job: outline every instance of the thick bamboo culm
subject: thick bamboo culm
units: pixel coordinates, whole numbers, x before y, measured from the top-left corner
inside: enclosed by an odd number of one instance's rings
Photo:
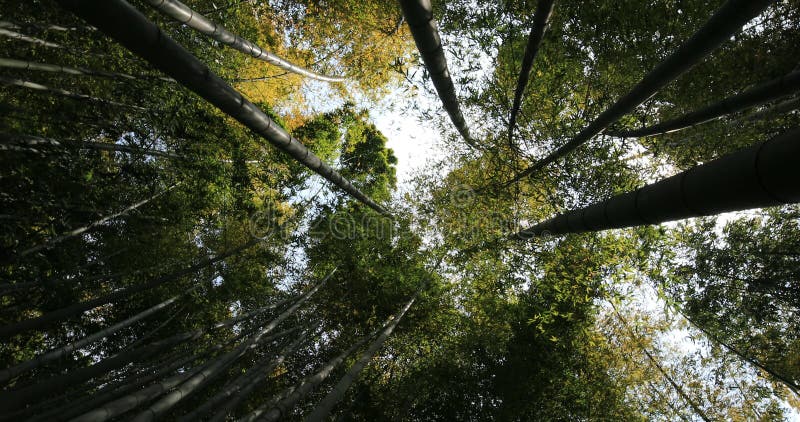
[[[767,207],[790,203],[800,202],[800,168],[797,164],[797,159],[800,155],[800,128],[796,128],[767,141],[698,166],[661,181],[589,206],[564,213],[513,235],[515,239],[528,239],[541,236],[604,230],[654,224],[693,217],[713,215],[725,212]]]
[[[465,141],[472,146],[476,145],[470,135],[469,130],[459,105],[452,79],[450,75],[441,40],[433,14],[430,0],[399,0],[406,21],[436,90],[442,102],[445,109],[454,125]]]

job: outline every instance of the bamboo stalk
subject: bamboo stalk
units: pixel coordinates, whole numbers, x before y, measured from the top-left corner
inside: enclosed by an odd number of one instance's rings
[[[329,82],[344,82],[346,78],[328,76],[317,73],[301,66],[296,65],[264,49],[256,44],[230,32],[222,26],[208,19],[177,0],[146,0],[150,5],[166,15],[198,32],[234,49],[241,52],[290,72],[314,79]]]

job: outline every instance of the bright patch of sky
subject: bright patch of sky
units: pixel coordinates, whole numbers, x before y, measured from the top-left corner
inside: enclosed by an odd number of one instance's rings
[[[443,150],[437,147],[442,139],[440,132],[436,129],[433,121],[426,120],[416,108],[404,106],[411,102],[422,104],[426,107],[437,104],[439,100],[424,89],[410,93],[403,87],[398,87],[381,99],[375,101],[356,96],[357,107],[370,110],[370,119],[388,139],[387,146],[393,150],[398,159],[397,168],[398,185],[402,189],[408,185],[415,171],[421,169],[428,160],[444,157]],[[308,80],[303,85],[303,94],[310,106],[310,114],[329,112],[336,109],[344,104],[344,100],[337,96],[326,83]]]

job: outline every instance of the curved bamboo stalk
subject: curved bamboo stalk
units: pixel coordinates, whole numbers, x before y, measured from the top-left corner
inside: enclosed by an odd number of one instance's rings
[[[768,81],[738,94],[731,96],[693,112],[688,113],[680,117],[650,126],[638,129],[626,131],[607,131],[603,134],[618,137],[641,137],[671,133],[713,120],[726,115],[731,114],[783,97],[788,96],[800,91],[800,71],[795,71],[781,77]]]
[[[57,88],[48,87],[48,86],[33,82],[14,78],[8,78],[0,76],[0,84],[7,86],[15,86],[32,90],[54,94],[77,100],[89,101],[112,106],[135,109],[144,111],[146,109],[142,107],[120,103],[70,91]]]
[[[289,317],[324,285],[337,269],[334,269],[321,281],[299,299],[291,306],[256,333],[249,339],[233,350],[227,353],[184,382],[174,390],[133,418],[133,422],[151,421],[167,412],[182,400],[198,390],[210,381],[221,374],[223,370],[227,368],[251,349],[264,340],[264,336],[270,332],[282,322]]]
[[[516,124],[517,115],[521,106],[523,94],[528,83],[533,66],[534,61],[538,53],[544,35],[549,25],[549,21],[553,11],[555,0],[539,0],[537,6],[534,17],[534,24],[530,32],[524,54],[520,72],[515,90],[515,94],[509,120],[509,144],[512,148],[516,149],[513,139],[513,135]]]
[[[152,6],[164,14],[204,35],[245,54],[273,65],[290,72],[314,79],[329,82],[344,82],[346,78],[328,76],[317,73],[301,66],[296,65],[264,49],[256,44],[230,32],[222,26],[208,19],[177,0],[145,0]]]
[[[503,186],[509,186],[533,174],[578,148],[656,93],[662,88],[698,63],[769,6],[774,0],[727,0],[710,18],[707,22],[674,52],[652,70],[626,94],[607,109],[578,134],[553,152],[516,175]]]
[[[41,71],[74,75],[93,76],[111,79],[137,80],[142,81],[160,80],[168,82],[175,82],[174,79],[161,76],[135,76],[123,73],[109,72],[82,68],[78,68],[42,63],[6,58],[0,58],[0,67],[30,71]]]
[[[258,108],[172,39],[137,10],[123,0],[58,0],[59,4],[79,15],[135,53],[148,61],[226,113],[257,133],[272,144],[364,204],[384,215],[391,216],[388,212],[364,194],[295,138],[290,135]]]
[[[37,38],[22,34],[11,30],[6,28],[12,28],[15,26],[6,22],[0,22],[0,36],[3,36],[15,39],[21,41],[33,44],[51,48],[64,48],[60,44],[54,43]]]
[[[399,0],[403,14],[436,90],[452,122],[467,144],[473,147],[478,147],[470,135],[469,130],[460,108],[453,82],[451,78],[435,19],[433,17],[432,8],[430,0]]]
[[[346,392],[362,371],[372,359],[375,353],[380,349],[384,342],[388,339],[403,317],[416,300],[422,290],[420,288],[412,297],[401,309],[399,313],[384,325],[383,329],[378,336],[360,356],[347,372],[333,388],[317,405],[310,415],[305,419],[307,422],[322,421],[326,420],[333,409],[344,397]]]
[[[800,170],[795,159],[800,155],[800,128],[795,128],[770,140],[725,156],[688,170],[658,182],[586,207],[564,213],[515,234],[511,238],[524,240],[539,236],[586,232],[653,224],[699,216],[715,215],[724,212],[766,207],[800,202]]]

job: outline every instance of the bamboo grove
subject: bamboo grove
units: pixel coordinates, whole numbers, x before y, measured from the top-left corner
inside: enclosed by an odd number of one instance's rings
[[[800,2],[793,0],[509,1],[197,0],[0,0],[0,421],[455,420],[789,420],[800,411],[800,132],[797,48],[800,43]],[[408,127],[423,124],[442,156],[413,152],[420,161],[409,175],[392,147],[403,139],[388,139],[375,123],[392,112]]]

